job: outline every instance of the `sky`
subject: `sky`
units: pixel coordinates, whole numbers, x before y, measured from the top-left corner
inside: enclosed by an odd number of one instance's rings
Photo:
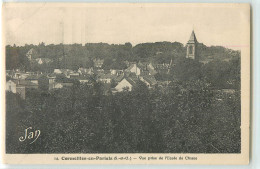
[[[80,4],[36,3],[32,4],[28,3],[9,3],[4,5],[3,12],[5,43],[11,45],[15,44],[20,46],[26,44],[38,44],[43,41],[46,44],[56,44],[63,43],[67,44],[78,43],[82,44],[89,43],[97,43],[102,42],[112,44],[122,44],[129,42],[135,45],[139,43],[168,41],[173,42],[177,41],[186,44],[193,29],[194,30],[198,41],[208,46],[224,46],[230,48],[241,48],[247,45],[245,38],[249,36],[248,26],[250,23],[250,15],[249,6],[245,4],[176,4],[127,4],[123,3],[119,4],[111,4],[107,3],[103,4]]]

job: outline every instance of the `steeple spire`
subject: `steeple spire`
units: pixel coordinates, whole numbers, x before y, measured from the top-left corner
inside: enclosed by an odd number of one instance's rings
[[[198,42],[196,36],[194,32],[194,30],[192,30],[192,32],[188,42],[187,43],[187,49],[186,58],[197,59],[198,59],[197,56],[197,44]]]
[[[189,40],[188,43],[197,43],[196,35],[195,34],[193,29]]]

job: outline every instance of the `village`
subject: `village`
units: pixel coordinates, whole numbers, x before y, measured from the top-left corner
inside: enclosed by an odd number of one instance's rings
[[[111,88],[112,92],[113,93],[125,91],[131,91],[134,86],[136,85],[139,80],[145,83],[148,88],[152,88],[156,86],[160,86],[162,87],[168,84],[170,82],[167,80],[160,81],[155,78],[156,73],[168,74],[173,66],[174,65],[172,60],[168,63],[158,64],[154,64],[150,62],[134,62],[124,61],[128,68],[123,70],[115,69],[106,70],[102,69],[104,61],[103,59],[93,59],[94,66],[90,68],[81,67],[76,71],[69,69],[54,69],[52,73],[49,74],[37,71],[38,72],[27,72],[18,70],[6,70],[6,91],[9,91],[13,93],[18,93],[24,100],[26,96],[26,90],[33,88],[38,90],[39,86],[39,79],[43,77],[47,78],[48,90],[60,89],[60,88],[73,86],[73,81],[78,81],[82,84],[93,85],[93,82],[100,82]],[[187,44],[187,49],[186,58],[197,60],[198,59],[197,52],[197,40],[194,31],[192,31],[190,38]],[[30,49],[27,53],[26,56],[30,62],[41,65],[50,63],[52,60],[45,58],[33,58],[34,49]],[[56,79],[60,76],[59,80]]]
[[[75,83],[81,85],[89,85],[93,86],[94,83],[98,82],[102,83],[105,89],[105,95],[110,91],[114,93],[125,91],[132,91],[139,81],[143,82],[149,89],[157,87],[163,88],[167,86],[172,79],[172,71],[174,71],[176,65],[175,60],[171,59],[169,62],[157,63],[150,61],[140,61],[131,62],[127,60],[124,61],[125,69],[104,69],[104,59],[96,58],[92,60],[93,64],[91,67],[79,67],[73,70],[67,68],[65,63],[64,68],[54,68],[49,71],[27,71],[18,69],[6,70],[6,91],[19,94],[25,100],[27,90],[41,88],[43,83],[45,86],[45,90],[56,90],[67,87],[72,87]],[[182,57],[202,64],[206,64],[210,61],[206,61],[201,60],[198,54],[198,41],[193,30],[186,45],[186,54]],[[53,62],[53,60],[46,58],[35,57],[35,52],[33,48],[26,53],[26,57],[30,63],[36,65],[44,67]],[[231,86],[235,83],[231,80],[227,79],[227,83]],[[186,66],[180,69],[186,69]],[[187,77],[186,73],[183,77]],[[228,91],[234,91],[229,89]],[[208,67],[209,71],[210,67]]]
[[[73,86],[73,80],[77,80],[82,84],[92,85],[93,80],[100,82],[106,85],[112,85],[112,92],[121,92],[125,90],[131,91],[137,82],[139,80],[143,82],[150,88],[154,87],[156,85],[163,85],[167,84],[167,81],[157,81],[154,76],[158,72],[169,72],[172,64],[159,64],[155,65],[151,63],[144,63],[140,62],[136,63],[127,63],[128,68],[124,70],[117,70],[113,69],[105,71],[102,67],[104,60],[94,60],[94,67],[90,68],[80,68],[76,71],[68,69],[56,69],[51,73],[47,74],[42,72],[28,72],[20,71],[19,69],[15,70],[7,70],[6,73],[7,79],[6,86],[6,90],[11,92],[20,94],[22,98],[25,98],[25,94],[27,89],[33,88],[37,89],[39,86],[39,79],[44,76],[48,79],[49,90],[58,89],[65,87]],[[62,80],[57,81],[57,77],[63,77]]]

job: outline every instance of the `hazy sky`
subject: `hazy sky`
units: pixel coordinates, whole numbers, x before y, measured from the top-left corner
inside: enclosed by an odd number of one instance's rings
[[[194,28],[198,41],[203,43],[209,46],[214,45],[226,46],[230,48],[237,48],[245,46],[243,43],[243,37],[248,36],[247,25],[250,23],[248,6],[244,5],[230,4],[198,4],[194,5],[188,4],[96,4],[35,4],[27,4],[5,4],[4,13],[5,25],[4,23],[6,44],[14,44],[18,45],[31,44],[37,44],[44,41],[47,44],[70,43],[92,43],[101,42],[119,44],[130,42],[134,45],[138,43],[162,41],[168,41],[172,42],[177,41],[186,44],[193,28]]]

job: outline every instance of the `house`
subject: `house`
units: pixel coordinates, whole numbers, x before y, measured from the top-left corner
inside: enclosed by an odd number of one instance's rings
[[[101,73],[99,74],[98,75],[98,81],[105,83],[111,83],[112,79],[114,79],[115,76],[114,76],[110,74],[107,74]]]
[[[13,93],[16,93],[16,83],[12,80],[10,80],[6,82],[6,91],[9,91]]]
[[[93,68],[88,68],[90,69],[84,68],[79,68],[77,72],[81,75],[86,74],[92,75],[93,73]]]
[[[28,89],[31,88],[37,89],[38,87],[38,83],[34,83],[30,81],[26,80],[21,80],[23,79],[19,80],[16,80],[15,83],[16,83],[18,87],[24,87]]]
[[[157,71],[153,69],[150,69],[148,66],[149,75],[155,76],[153,75],[157,74]]]
[[[147,68],[141,71],[141,75],[144,75],[153,76],[158,72],[155,70],[151,69],[147,67]]]
[[[155,70],[155,66],[150,62],[147,66],[149,69],[154,70]]]
[[[49,85],[49,90],[54,89],[59,89],[65,87],[69,87],[73,86],[73,83],[67,82],[57,82],[53,83],[50,87]]]
[[[68,74],[69,78],[77,77],[80,76],[80,73],[76,72],[73,72]]]
[[[58,75],[54,74],[55,76],[54,83],[52,83],[50,84],[49,82],[49,90],[57,88],[69,87],[73,85],[74,80],[72,79],[79,77],[77,76],[76,76],[70,79],[69,77],[68,79],[68,75],[66,76],[61,76],[58,74],[56,74]],[[66,73],[65,71],[64,73]],[[50,82],[50,79],[49,80]]]
[[[95,59],[93,60],[94,64],[94,67],[101,68],[104,62],[104,59]]]
[[[54,74],[51,74],[47,75],[47,76],[49,84],[49,90],[53,89],[55,85],[56,75]]]
[[[33,58],[33,55],[37,52],[32,48],[26,53],[26,56],[30,62]]]
[[[17,81],[13,80],[10,80],[6,82],[6,91],[8,91],[16,94],[16,93],[20,95],[21,97],[21,98],[25,99],[25,86],[19,85],[18,85]]]
[[[54,73],[57,74],[63,74],[61,73],[65,74],[69,73],[73,73],[73,70],[67,69],[54,69]]]
[[[24,79],[29,76],[29,74],[18,70],[19,71],[10,70],[12,71],[7,70],[6,72],[6,76],[7,76],[13,79]]]
[[[38,84],[38,82],[39,76],[37,75],[31,75],[25,78],[25,80],[32,82],[30,83]]]
[[[123,74],[125,72],[123,70],[111,69],[110,70],[111,75],[118,75],[116,76]]]
[[[26,80],[22,80],[18,79],[20,80],[10,80],[6,82],[6,91],[9,91],[13,93],[18,93],[21,97],[21,98],[25,99],[26,95],[26,90],[32,88],[38,89],[36,88],[38,88],[38,84],[36,84]]]
[[[134,84],[129,81],[129,80],[125,78],[120,82],[118,83],[116,87],[115,86],[116,91],[121,92],[126,89],[126,90],[131,91]]]
[[[138,67],[137,64],[131,64],[126,70],[126,71],[134,73],[138,76],[141,74],[141,68]]]
[[[28,73],[21,73],[20,75],[20,79],[25,79],[31,75]]]
[[[119,83],[121,81],[123,81],[121,80],[125,77],[124,73],[122,74],[120,74],[116,76],[114,76],[113,80],[117,83]]]
[[[158,73],[157,72],[157,70],[156,72],[155,67],[152,63],[148,63],[150,64],[147,64],[147,70],[149,73],[148,74],[153,76]]]
[[[59,74],[63,74],[68,78],[70,78],[70,74],[73,74],[75,72],[73,70],[67,69],[54,69],[54,72],[52,73]]]
[[[58,74],[62,74],[63,73],[62,69],[54,69],[54,72],[52,73]]]
[[[53,74],[48,74],[47,77],[49,81],[49,84],[53,84],[54,83],[56,79],[56,75],[52,73]]]
[[[142,81],[150,88],[157,84],[157,82],[154,76],[148,75],[144,76],[140,76],[140,80]]]
[[[76,79],[77,80],[82,84],[88,83],[90,80],[90,75],[83,75],[85,76],[81,75],[79,76],[72,77],[72,79]]]
[[[45,63],[46,64],[52,62],[52,60],[48,58],[38,58],[34,60],[39,64],[41,64]]]
[[[22,72],[18,71],[17,70],[14,74],[15,75],[11,78],[17,79],[20,79]]]
[[[116,75],[117,71],[118,70],[112,69],[110,69],[111,76],[112,75]]]
[[[138,79],[139,78],[128,77],[123,78],[119,83],[118,83],[116,87],[115,86],[116,91],[121,92],[125,90],[131,91],[132,90],[134,86],[136,86]]]

